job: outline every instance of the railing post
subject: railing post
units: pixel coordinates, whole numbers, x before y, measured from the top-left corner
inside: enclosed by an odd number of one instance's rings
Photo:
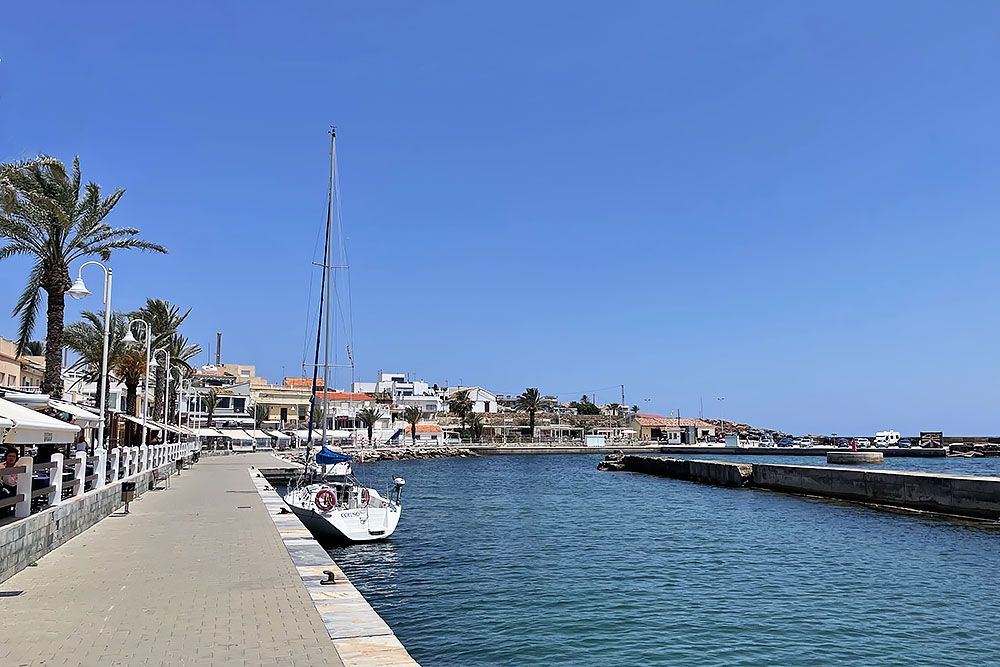
[[[33,458],[29,457],[21,457],[16,464],[18,466],[26,466],[25,473],[19,473],[16,489],[16,493],[22,496],[22,500],[15,505],[15,518],[25,518],[30,515],[31,507],[32,480],[33,470]]]
[[[95,455],[97,460],[95,464],[95,470],[97,477],[94,486],[95,489],[103,487],[106,483],[106,474],[107,452],[104,448],[97,448],[95,451]]]
[[[87,455],[85,451],[78,451],[75,456],[76,464],[74,475],[74,479],[78,482],[73,495],[76,496],[81,496],[85,493],[86,473]]]
[[[147,452],[148,452],[147,445],[141,445],[139,449],[137,465],[137,473],[144,471],[146,462]]]
[[[120,458],[122,449],[121,447],[117,447],[112,450],[111,455],[110,478],[108,479],[108,483],[113,483],[117,481],[119,476],[119,472]]]
[[[57,505],[62,502],[62,479],[64,467],[64,455],[61,453],[54,453],[51,458],[52,467],[49,472],[49,484],[56,488],[48,493],[47,503],[49,507]]]
[[[164,445],[160,444],[155,447],[154,468],[158,468],[162,463],[163,451]]]
[[[131,477],[133,461],[134,447],[130,446],[125,448],[123,465],[122,478],[126,478]]]

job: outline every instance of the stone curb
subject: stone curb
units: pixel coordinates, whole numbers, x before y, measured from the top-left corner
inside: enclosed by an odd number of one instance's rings
[[[251,467],[247,471],[287,550],[289,555],[325,626],[345,667],[419,667],[386,623],[374,610],[293,512],[281,513],[288,507],[270,484],[256,469]],[[334,572],[336,585],[322,585],[326,570]]]

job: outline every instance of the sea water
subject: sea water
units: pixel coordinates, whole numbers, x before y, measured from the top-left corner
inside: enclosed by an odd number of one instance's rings
[[[630,473],[596,471],[598,456],[504,456],[363,464],[355,467],[363,481],[378,488],[394,475],[406,478],[403,516],[397,531],[387,542],[334,548],[330,553],[423,666],[774,665],[999,665],[1000,529],[754,490],[723,488]],[[888,467],[976,470],[977,460],[896,459]],[[760,458],[765,461],[823,465],[823,458]]]

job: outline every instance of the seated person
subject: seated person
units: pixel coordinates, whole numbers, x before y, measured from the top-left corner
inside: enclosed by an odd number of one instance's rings
[[[16,467],[18,458],[18,451],[12,447],[8,447],[5,453],[5,459],[3,464],[0,468],[0,499],[8,498],[16,494],[18,479],[18,474],[14,474],[2,475],[2,469]]]

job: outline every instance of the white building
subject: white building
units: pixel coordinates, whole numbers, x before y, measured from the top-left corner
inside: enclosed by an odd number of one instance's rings
[[[446,410],[446,401],[426,382],[419,380],[408,381],[405,374],[380,372],[377,382],[352,382],[352,393],[358,393],[369,394],[374,396],[385,395],[391,397],[394,410],[401,411],[410,406],[416,406],[420,408],[425,419],[429,419]]]
[[[466,391],[473,406],[472,413],[495,413],[499,411],[498,396],[490,391],[478,386],[465,387],[457,386],[444,389],[445,395],[449,398],[459,391]]]

